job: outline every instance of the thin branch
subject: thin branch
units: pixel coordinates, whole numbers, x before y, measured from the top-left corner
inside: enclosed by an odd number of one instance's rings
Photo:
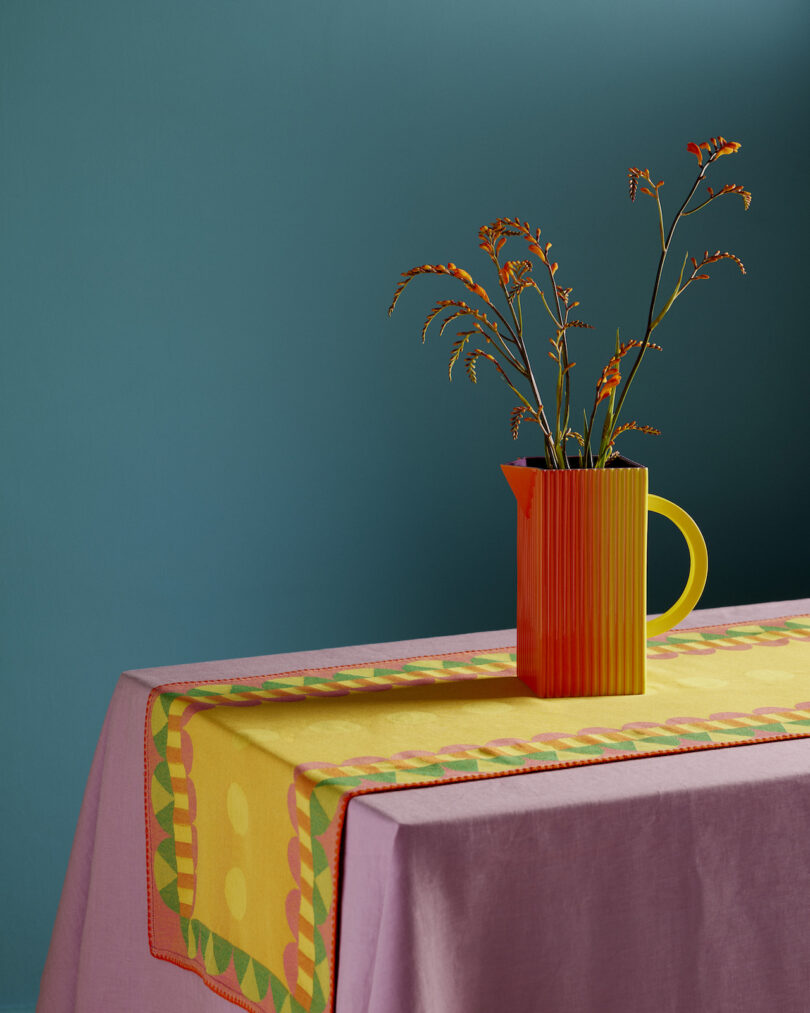
[[[654,312],[664,266],[669,248],[676,228],[687,207],[704,178],[709,167],[717,158],[717,152],[713,152],[701,168],[687,196],[672,221],[658,263],[648,314],[647,324],[644,338],[636,358],[623,386],[616,408],[614,423],[619,417],[628,391],[642,361],[649,343],[653,327]]]

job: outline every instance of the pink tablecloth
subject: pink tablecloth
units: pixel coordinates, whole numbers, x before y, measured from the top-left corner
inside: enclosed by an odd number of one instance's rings
[[[810,740],[806,739],[444,786],[356,798],[348,807],[336,1013],[632,1013],[700,1011],[807,1013],[810,999]],[[143,820],[143,717],[149,689],[179,679],[202,680],[484,647],[494,638],[488,633],[129,672],[123,675],[114,693],[91,770],[41,987],[37,1013],[227,1013],[237,1008],[207,989],[197,976],[151,957],[147,940]],[[809,611],[810,600],[693,613],[687,627]],[[495,637],[508,643],[509,630]]]

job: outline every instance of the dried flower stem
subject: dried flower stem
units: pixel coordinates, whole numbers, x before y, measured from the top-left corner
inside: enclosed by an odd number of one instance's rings
[[[425,264],[403,273],[388,311],[390,316],[406,286],[419,274],[451,275],[486,305],[484,312],[459,299],[437,301],[421,328],[423,342],[431,322],[448,308],[449,312],[441,324],[440,334],[453,319],[472,317],[472,329],[459,331],[450,352],[449,377],[468,341],[480,335],[496,354],[477,346],[466,354],[464,364],[470,381],[477,382],[476,364],[482,359],[490,362],[520,402],[511,412],[510,431],[516,440],[521,422],[529,417],[537,423],[543,435],[547,468],[568,469],[572,467],[566,452],[567,441],[575,438],[582,448],[581,466],[603,468],[612,456],[616,437],[629,430],[658,434],[658,429],[633,422],[618,424],[627,394],[648,348],[661,349],[650,338],[678,298],[693,282],[710,278],[703,269],[721,259],[732,259],[745,274],[743,263],[730,252],[705,253],[700,263],[693,256],[691,273],[684,281],[688,252],[685,256],[675,287],[661,309],[657,308],[664,268],[679,220],[704,208],[720,195],[739,194],[747,210],[752,195],[737,184],[725,184],[717,193],[707,186],[709,196],[694,208],[688,208],[710,166],[721,156],[739,151],[740,144],[717,137],[698,145],[691,142],[686,148],[696,156],[701,169],[666,233],[659,191],[664,181],[653,183],[648,169],[631,168],[628,173],[631,201],[639,191],[655,199],[661,246],[643,339],[622,342],[617,329],[615,349],[597,382],[590,416],[583,411],[584,433],[575,433],[569,428],[571,391],[568,329],[591,326],[569,316],[578,301],[570,302],[571,288],[562,288],[556,281],[558,264],[549,259],[550,243],[540,246],[540,231],[517,219],[500,218],[479,230],[479,245],[493,263],[508,310],[508,318],[467,272],[453,264]],[[543,406],[524,336],[522,292],[533,287],[556,329],[548,354],[557,366],[554,424],[553,430]],[[523,238],[530,253],[546,267],[553,293],[553,301],[547,298],[532,276],[532,260],[500,260],[500,253],[509,238]],[[607,404],[596,460],[590,444],[598,410],[604,400]],[[631,349],[638,349],[632,365],[622,384],[621,363]],[[520,391],[506,370],[515,372],[529,387],[528,395]]]
[[[663,270],[676,228],[682,217],[704,207],[723,192],[746,192],[739,189],[724,189],[688,212],[687,208],[711,165],[722,155],[738,150],[740,145],[735,142],[729,147],[721,136],[714,145],[704,165],[698,151],[700,170],[686,198],[672,220],[667,235],[664,239],[663,217],[659,193],[660,183],[654,186],[654,195],[657,205],[662,244],[649,307],[645,334],[634,362],[621,390],[614,412],[612,403],[608,410],[609,423],[603,434],[596,466],[603,467],[612,446],[621,411],[629,389],[649,346],[652,332],[662,320],[677,298],[696,277],[695,270],[686,285],[681,286],[684,267],[672,294],[659,315],[654,316]],[[747,194],[746,209],[750,201],[750,194]],[[645,177],[650,182],[648,171]],[[708,144],[699,146],[710,148]]]

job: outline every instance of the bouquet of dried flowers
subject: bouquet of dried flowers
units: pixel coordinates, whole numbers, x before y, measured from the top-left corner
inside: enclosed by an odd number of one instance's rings
[[[583,432],[570,428],[572,362],[569,357],[568,330],[591,326],[570,316],[579,303],[571,299],[572,289],[557,283],[558,263],[550,257],[551,242],[540,243],[540,231],[517,219],[501,218],[479,229],[479,245],[494,265],[507,312],[503,314],[486,290],[455,263],[421,265],[403,273],[388,311],[390,317],[405,287],[420,274],[448,275],[461,282],[482,305],[482,309],[461,299],[438,300],[429,313],[422,328],[422,342],[432,321],[446,311],[440,330],[459,318],[467,329],[459,331],[450,351],[449,376],[468,344],[484,344],[467,349],[463,362],[469,379],[475,384],[479,360],[489,361],[520,402],[511,412],[511,434],[516,440],[520,424],[528,418],[538,424],[543,436],[547,467],[562,469],[577,467],[602,468],[613,457],[616,438],[628,430],[659,434],[652,426],[620,421],[627,394],[648,349],[661,349],[650,338],[676,301],[695,282],[709,279],[708,267],[724,258],[733,261],[745,275],[742,260],[728,252],[705,253],[699,261],[686,253],[673,291],[659,309],[659,292],[665,263],[680,220],[701,210],[721,196],[736,193],[748,209],[752,195],[739,184],[726,184],[716,191],[709,184],[690,208],[710,167],[719,157],[736,153],[741,145],[718,136],[700,144],[690,143],[686,149],[696,156],[700,171],[666,232],[659,193],[664,181],[653,182],[649,170],[632,167],[628,170],[630,200],[642,192],[656,204],[661,248],[643,337],[622,342],[617,331],[614,351],[597,380],[591,412],[583,411]],[[535,290],[551,320],[550,357],[556,365],[556,387],[553,418],[549,418],[541,398],[525,338],[521,300],[528,289]],[[500,259],[508,239],[523,238],[528,250],[548,276],[547,288],[541,289],[533,276],[533,259]],[[606,403],[598,449],[591,449],[598,409]],[[570,458],[566,446],[571,439],[579,445],[579,455]],[[625,356],[635,352],[631,367],[622,379]]]

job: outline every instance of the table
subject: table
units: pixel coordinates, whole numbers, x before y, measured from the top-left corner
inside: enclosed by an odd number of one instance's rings
[[[810,738],[568,769],[355,798],[349,806],[346,828],[336,1013],[518,1013],[681,1010],[806,1011],[810,1002]],[[487,647],[513,639],[514,631],[490,633],[126,672],[116,687],[91,770],[40,991],[39,1013],[223,1013],[236,1009],[190,973],[151,957],[147,943],[143,824],[143,721],[150,689],[168,682],[227,678]],[[694,613],[682,628],[810,612],[810,600]]]

